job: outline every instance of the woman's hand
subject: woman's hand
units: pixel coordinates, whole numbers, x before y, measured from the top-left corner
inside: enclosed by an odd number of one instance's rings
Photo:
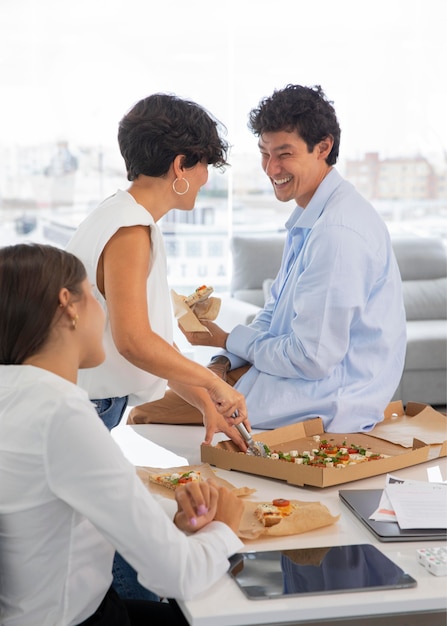
[[[227,488],[222,486],[223,487],[218,487],[218,497],[217,509],[215,517],[215,521],[220,521],[226,524],[237,534],[244,509],[244,505],[242,499],[236,496]]]
[[[217,485],[211,480],[202,482],[190,483],[177,488],[175,492],[175,498],[177,502],[178,508],[174,521],[178,528],[186,532],[194,532],[205,526],[213,520],[225,523],[237,534],[244,507],[243,502],[228,489]]]
[[[213,438],[216,433],[223,433],[230,439],[231,439],[240,450],[245,453],[247,450],[247,444],[234,426],[235,423],[239,423],[241,421],[236,417],[224,418],[216,409],[213,404],[210,403],[203,412],[203,420],[205,428],[205,438],[203,442],[206,445],[212,445]],[[250,430],[250,426],[247,419],[245,422],[246,427]]]
[[[175,499],[178,507],[177,512],[174,518],[174,522],[179,529],[185,532],[194,532],[202,528],[214,519],[217,510],[218,496],[218,491],[214,483],[208,480],[188,483],[178,487],[175,491]]]
[[[218,412],[228,420],[233,419],[230,424],[234,424],[247,421],[248,419],[245,397],[231,386],[221,379],[215,374],[213,374],[212,381],[207,387],[207,391]]]

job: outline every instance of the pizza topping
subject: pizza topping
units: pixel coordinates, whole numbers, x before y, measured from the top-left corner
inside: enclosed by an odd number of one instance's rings
[[[193,307],[197,303],[202,301],[209,297],[214,290],[211,286],[202,285],[196,289],[193,293],[185,298],[184,301],[189,307]]]
[[[290,501],[286,499],[280,498],[278,499],[274,499],[272,502],[273,505],[277,507],[283,507],[288,506],[290,505]]]
[[[179,486],[191,482],[196,482],[201,480],[200,472],[196,471],[190,471],[182,473],[175,472],[168,474],[151,474],[149,477],[151,481],[155,483],[174,490]]]
[[[320,436],[317,435],[312,438],[319,445],[311,450],[305,450],[301,453],[296,450],[292,450],[288,452],[278,451],[272,451],[265,446],[268,458],[275,460],[279,460],[317,467],[329,467],[342,468],[348,465],[353,465],[362,462],[387,458],[387,455],[373,452],[355,444],[349,444],[345,441],[338,445],[334,441],[320,440]]]
[[[280,498],[274,500],[270,503],[262,503],[257,506],[255,510],[255,514],[257,518],[264,526],[269,527],[278,524],[283,519],[288,516],[297,508],[296,505],[285,499]]]

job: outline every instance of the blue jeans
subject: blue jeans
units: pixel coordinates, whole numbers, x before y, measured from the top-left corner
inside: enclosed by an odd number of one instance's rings
[[[113,568],[113,581],[112,586],[121,599],[130,600],[159,600],[158,596],[144,587],[138,582],[136,572],[123,558],[120,554],[115,553]],[[98,414],[109,430],[118,425],[127,406],[128,400],[127,396],[119,398],[113,398],[97,400],[92,400]]]
[[[128,397],[124,396],[125,397],[119,397],[96,400],[92,400],[92,401],[99,416],[105,424],[109,431],[118,425],[127,407]]]

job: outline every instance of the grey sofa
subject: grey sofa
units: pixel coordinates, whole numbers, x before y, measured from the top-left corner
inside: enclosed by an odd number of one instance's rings
[[[395,237],[392,242],[402,277],[407,323],[407,348],[404,372],[393,399],[400,400],[405,404],[410,401],[425,403],[434,406],[445,406],[447,402],[446,396],[447,366],[447,255],[442,239],[415,237]],[[236,321],[248,324],[263,304],[270,285],[279,268],[285,236],[279,233],[271,236],[234,236],[231,243],[232,257],[231,306],[224,300],[223,309],[230,308],[233,312],[231,322],[227,321],[229,331]],[[233,313],[239,309],[240,317],[237,321]]]

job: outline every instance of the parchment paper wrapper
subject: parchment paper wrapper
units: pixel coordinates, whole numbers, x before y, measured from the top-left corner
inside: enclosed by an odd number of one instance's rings
[[[427,410],[413,416],[402,415],[388,419],[376,425],[372,431],[368,432],[369,436],[376,437],[405,447],[412,448],[414,439],[418,439],[428,445],[442,444],[447,439],[447,422],[445,416],[427,408]]]
[[[150,474],[171,473],[177,472],[182,473],[193,471],[200,472],[201,477],[205,480],[211,478],[217,485],[226,487],[233,492],[236,496],[241,497],[253,494],[256,490],[248,487],[243,487],[237,488],[227,481],[217,476],[209,464],[201,464],[197,465],[192,465],[167,468],[158,468],[142,466],[138,466],[136,469],[138,475],[150,492],[158,494],[173,500],[175,491],[160,485],[154,483],[149,480]]]
[[[178,294],[173,290],[171,290],[171,297],[174,314],[180,326],[187,332],[205,332],[210,334],[210,330],[200,323],[200,319],[214,321],[220,310],[221,302],[221,298],[211,297],[190,307],[184,302],[184,296]]]
[[[255,517],[255,509],[261,502],[248,501],[244,502],[244,510],[238,534],[241,539],[257,539],[261,536],[282,536],[299,534],[336,523],[340,516],[332,516],[327,507],[318,502],[305,502],[294,500],[290,500],[291,503],[298,505],[298,509],[275,525],[270,527],[266,527]]]

